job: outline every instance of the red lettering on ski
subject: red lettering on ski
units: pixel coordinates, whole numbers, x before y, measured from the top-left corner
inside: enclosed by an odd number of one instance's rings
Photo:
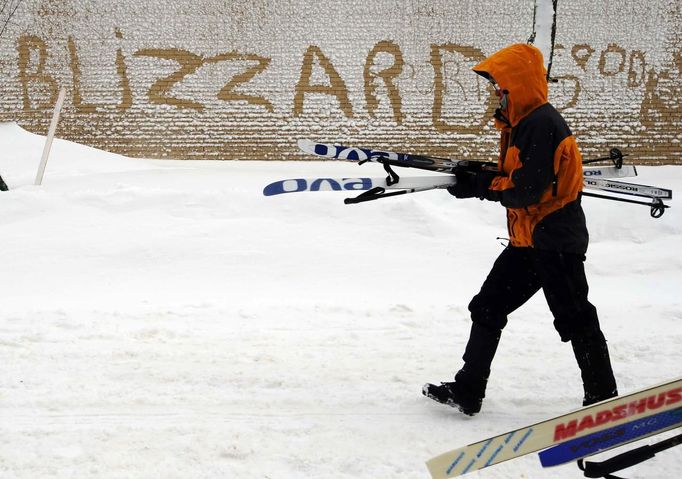
[[[558,424],[555,428],[554,437],[554,442],[564,441],[573,437],[582,431],[630,417],[644,414],[648,411],[658,409],[664,405],[668,406],[682,401],[682,388],[678,387],[665,392],[625,404],[599,411],[594,414],[589,414],[584,416],[579,420],[575,419],[567,422]]]

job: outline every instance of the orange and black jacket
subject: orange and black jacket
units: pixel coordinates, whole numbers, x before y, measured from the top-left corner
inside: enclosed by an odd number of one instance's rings
[[[490,186],[491,194],[507,208],[508,229],[512,246],[527,247],[583,254],[587,251],[588,235],[584,214],[580,202],[583,184],[582,159],[575,140],[564,119],[547,100],[548,91],[542,55],[537,48],[526,44],[516,44],[500,50],[473,68],[476,73],[488,79],[493,78],[500,88],[507,91],[507,109],[496,113],[496,126],[501,130],[500,155],[498,159],[500,174],[494,178]]]

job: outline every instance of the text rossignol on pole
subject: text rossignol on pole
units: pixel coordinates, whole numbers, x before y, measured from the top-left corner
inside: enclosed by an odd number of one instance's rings
[[[41,185],[49,154],[58,123],[61,110],[66,94],[66,90],[63,86],[60,90],[55,107],[42,155],[41,160],[35,180],[35,185]]]

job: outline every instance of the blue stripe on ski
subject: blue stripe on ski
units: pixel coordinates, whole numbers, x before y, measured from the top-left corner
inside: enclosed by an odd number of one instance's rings
[[[447,470],[447,474],[450,474],[454,468],[458,465],[461,460],[465,455],[465,454],[463,451],[453,462],[449,467]]]
[[[632,421],[573,440],[568,441],[539,452],[540,461],[543,467],[550,467],[566,463],[632,442],[682,425],[682,407]]]
[[[480,458],[492,442],[492,439],[488,439],[490,440],[486,441],[480,450],[477,454],[477,458]]]
[[[484,467],[487,467],[491,465],[500,452],[504,449],[505,445],[500,445],[494,452],[490,457],[487,462],[486,462]]]
[[[476,459],[472,459],[467,466],[463,469],[462,474],[469,472],[475,463],[476,461]]]
[[[530,436],[531,435],[533,434],[534,430],[531,426],[517,444],[513,447],[514,452],[517,452]]]

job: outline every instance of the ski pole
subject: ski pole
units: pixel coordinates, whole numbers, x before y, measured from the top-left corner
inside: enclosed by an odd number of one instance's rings
[[[670,207],[669,205],[665,205],[660,198],[652,198],[652,201],[649,203],[647,202],[617,197],[587,192],[582,191],[582,195],[585,196],[610,200],[628,203],[638,204],[643,205],[650,206],[651,210],[650,214],[654,218],[660,218],[664,213],[666,208]]]
[[[628,154],[624,154],[617,148],[612,148],[609,152],[609,156],[600,158],[585,160],[581,163],[584,165],[598,162],[602,161],[611,160],[617,168],[621,168],[623,164],[623,160],[624,156],[628,156]]]

